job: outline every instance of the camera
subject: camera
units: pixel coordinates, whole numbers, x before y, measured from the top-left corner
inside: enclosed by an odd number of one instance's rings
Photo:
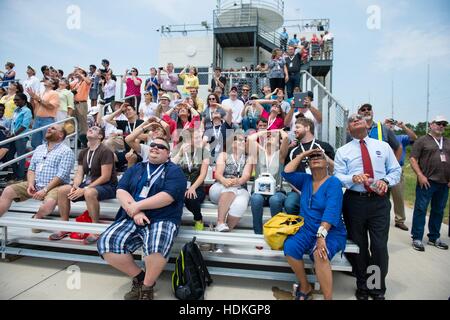
[[[162,67],[157,68],[162,71],[164,68]]]
[[[398,121],[391,118],[390,120],[389,118],[389,123],[390,121],[393,125],[397,125],[398,123]]]

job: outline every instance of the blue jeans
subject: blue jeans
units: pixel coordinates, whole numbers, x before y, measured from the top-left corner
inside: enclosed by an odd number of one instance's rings
[[[244,116],[242,120],[242,127],[244,131],[246,131],[250,129],[256,129],[256,127],[258,119],[250,116]]]
[[[431,200],[431,208],[428,226],[429,231],[428,236],[429,240],[434,241],[440,237],[440,230],[443,218],[445,206],[447,201],[449,190],[447,184],[437,183],[430,181],[430,189],[421,188],[419,184],[416,185],[416,197],[413,215],[412,229],[411,232],[413,240],[422,240],[424,232],[426,219],[426,214],[428,206]]]
[[[40,128],[55,122],[55,118],[51,117],[35,117],[32,129],[35,129]],[[31,141],[31,145],[33,149],[34,149],[43,143],[45,138],[46,130],[44,130],[39,132],[32,134]]]
[[[26,177],[26,172],[25,167],[26,159],[24,159],[12,165],[13,172],[18,180],[24,180]],[[17,156],[18,157],[26,153],[26,147],[28,139],[28,137],[22,139],[16,140],[14,145]]]
[[[274,216],[283,210],[283,205],[286,198],[285,194],[281,192],[277,192],[272,196],[267,196],[259,194],[253,193],[250,199],[251,208],[253,219],[253,227],[255,234],[263,234],[263,207],[268,203],[270,207],[271,215]]]
[[[300,196],[297,192],[293,191],[287,194],[287,197],[284,204],[286,213],[296,215],[298,215],[300,211]]]
[[[295,73],[297,74],[289,74],[289,79],[287,83],[286,84],[286,89],[288,99],[293,97],[293,91],[295,87],[300,87],[300,73]]]

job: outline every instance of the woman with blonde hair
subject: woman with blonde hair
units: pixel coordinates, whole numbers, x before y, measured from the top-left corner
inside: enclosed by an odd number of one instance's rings
[[[191,68],[189,65],[180,72],[179,77],[183,82],[183,87],[182,92],[184,97],[186,97],[190,96],[190,89],[198,89],[199,87],[199,82],[197,68],[192,66]]]

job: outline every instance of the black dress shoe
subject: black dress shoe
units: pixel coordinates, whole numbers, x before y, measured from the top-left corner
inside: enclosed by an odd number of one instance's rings
[[[357,300],[368,300],[369,294],[370,293],[366,290],[361,289],[357,289],[355,293],[355,296]]]
[[[374,300],[385,300],[385,295],[382,293],[373,293],[369,292],[369,296]]]
[[[408,231],[410,229],[403,223],[396,223],[395,226],[396,227],[404,231]]]

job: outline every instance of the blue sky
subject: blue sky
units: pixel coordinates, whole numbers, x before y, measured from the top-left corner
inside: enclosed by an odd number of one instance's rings
[[[333,94],[353,112],[356,105],[370,101],[374,107],[376,119],[391,115],[391,83],[393,78],[395,85],[395,118],[412,123],[425,120],[426,111],[426,79],[427,61],[431,63],[431,94],[430,117],[440,113],[450,118],[450,2],[446,0],[413,0],[409,1],[367,0],[343,0],[339,1],[323,0],[307,1],[285,0],[285,19],[308,18],[329,18],[335,39],[335,57],[333,75]],[[92,63],[99,65],[102,58],[107,57],[111,61],[113,70],[121,73],[126,67],[135,66],[142,71],[157,64],[160,34],[155,30],[164,24],[199,23],[204,20],[212,21],[212,13],[217,1],[143,0],[116,1],[58,0],[0,0],[1,9],[0,18],[3,33],[0,42],[0,62],[13,61],[21,78],[25,77],[26,66],[30,64],[38,68],[44,64],[52,65],[68,72],[75,65],[87,66]],[[68,29],[66,23],[70,15],[66,11],[71,4],[80,7],[81,29]],[[377,30],[369,30],[366,23],[369,18],[367,7],[377,5],[380,9],[381,27]]]

